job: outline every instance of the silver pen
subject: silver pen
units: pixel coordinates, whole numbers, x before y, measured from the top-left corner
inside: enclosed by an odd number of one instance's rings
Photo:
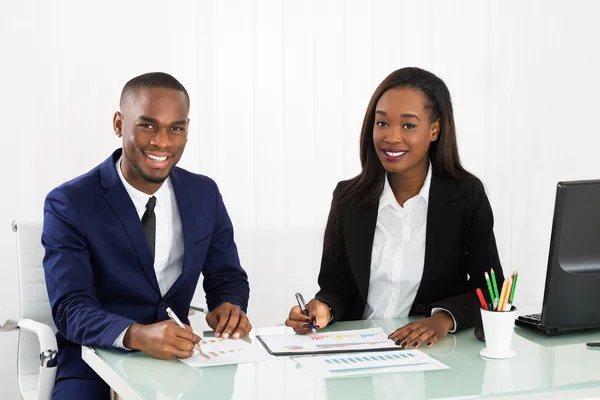
[[[170,319],[174,321],[177,325],[184,329],[186,329],[185,326],[173,311],[170,307],[166,307],[166,312]],[[202,353],[202,351],[199,343],[198,345],[197,343],[196,348],[197,350]]]
[[[307,308],[303,297],[300,293],[296,293],[295,296],[302,313],[306,316],[309,317],[309,312]],[[316,330],[312,321],[312,319],[308,327],[312,330],[312,334],[316,334]]]

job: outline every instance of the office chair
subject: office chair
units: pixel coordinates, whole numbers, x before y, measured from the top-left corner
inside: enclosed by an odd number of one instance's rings
[[[24,400],[51,400],[56,374],[56,367],[57,345],[55,336],[56,330],[52,317],[45,281],[43,266],[44,249],[41,244],[42,222],[21,222],[13,221],[12,228],[16,235],[20,314],[18,319],[6,321],[4,325],[0,326],[0,331],[10,331],[19,330],[18,357],[18,375],[20,392]],[[206,305],[200,302],[190,307],[190,316],[197,311],[205,314],[207,310]]]
[[[47,293],[42,263],[44,252],[41,242],[42,222],[18,223],[13,220],[12,229],[16,234],[18,279],[20,314],[16,320],[9,320],[1,327],[0,331],[19,330],[18,355],[18,376],[20,392],[24,400],[50,400],[56,376],[56,367],[57,345],[55,335],[56,329],[52,319],[51,310]]]

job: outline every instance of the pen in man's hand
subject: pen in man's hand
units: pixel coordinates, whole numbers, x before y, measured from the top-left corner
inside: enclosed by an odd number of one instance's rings
[[[172,310],[170,307],[166,307],[166,312],[170,319],[174,321],[177,325],[184,329],[186,329],[185,326],[177,316]],[[202,352],[200,345],[200,344],[196,344],[196,348],[199,352],[203,353]]]
[[[302,313],[306,316],[309,317],[309,312],[307,308],[303,297],[300,293],[296,293],[295,296]],[[309,327],[312,331],[313,334],[316,334],[316,330],[313,322],[311,317],[311,322],[309,323]]]

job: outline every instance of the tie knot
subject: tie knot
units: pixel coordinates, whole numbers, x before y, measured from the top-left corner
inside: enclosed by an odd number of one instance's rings
[[[150,197],[147,203],[146,208],[149,213],[152,213],[154,210],[156,203],[156,198],[157,197],[154,196]]]

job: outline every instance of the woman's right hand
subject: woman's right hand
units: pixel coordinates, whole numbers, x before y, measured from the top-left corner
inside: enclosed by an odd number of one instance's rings
[[[285,322],[285,325],[293,328],[295,332],[302,334],[312,333],[309,325],[312,319],[315,329],[320,329],[327,326],[331,318],[331,313],[328,305],[313,298],[307,305],[307,308],[309,312],[309,317],[305,316],[302,312],[299,306],[294,306],[290,311],[288,318]]]

